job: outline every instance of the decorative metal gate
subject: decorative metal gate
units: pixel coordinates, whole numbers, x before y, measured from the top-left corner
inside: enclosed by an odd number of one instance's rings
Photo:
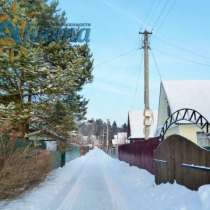
[[[206,118],[201,114],[197,111],[193,109],[187,108],[183,108],[171,114],[171,115],[166,121],[163,126],[161,130],[160,135],[161,140],[163,140],[166,133],[169,128],[174,125],[181,121],[187,121],[192,123],[196,125],[202,129],[205,133],[209,133],[210,131],[210,124]]]

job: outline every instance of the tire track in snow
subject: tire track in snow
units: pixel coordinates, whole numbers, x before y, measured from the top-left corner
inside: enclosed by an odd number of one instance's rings
[[[74,178],[76,175],[76,180],[75,178],[74,183],[71,188],[72,189],[67,189],[67,191],[66,195],[62,200],[59,205],[55,210],[71,210],[74,204],[77,200],[79,196],[79,194],[81,190],[80,186],[79,188],[79,183],[81,180],[82,175],[86,172],[86,169],[88,165],[89,160],[86,160],[85,163],[86,164],[83,164],[80,171],[77,171],[80,173],[74,174]],[[84,157],[87,159],[86,156]]]
[[[84,167],[86,161],[87,161],[85,157],[86,156],[80,157],[80,162],[82,159],[82,164],[79,165],[75,171],[71,174],[69,174],[70,176],[70,178],[68,182],[65,186],[62,191],[61,190],[55,200],[52,201],[48,207],[47,210],[55,210],[59,209],[60,203],[62,203],[65,198],[68,194],[69,193],[69,189],[73,187],[71,186],[74,186],[79,178],[79,176],[78,175],[82,173],[80,172],[84,170]]]
[[[84,210],[88,209],[99,210],[117,210],[117,209],[113,207],[111,195],[109,193],[108,187],[104,178],[103,172],[101,169],[100,165],[102,164],[100,161],[96,160],[94,156],[90,157],[89,155],[87,163],[85,161],[85,165],[83,170],[76,182],[57,210]]]
[[[104,179],[108,188],[109,192],[111,196],[112,202],[114,208],[112,209],[117,210],[131,210],[127,204],[128,202],[127,202],[123,192],[120,188],[120,186],[121,185],[117,184],[116,179],[114,182],[112,173],[106,173],[109,172],[109,168],[107,166],[109,165],[108,161],[107,163],[103,163],[103,165],[101,165],[101,170],[103,171]]]

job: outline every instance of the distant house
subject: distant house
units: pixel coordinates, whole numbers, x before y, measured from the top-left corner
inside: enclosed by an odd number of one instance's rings
[[[173,113],[180,109],[186,108],[190,108],[195,110],[202,114],[209,122],[210,118],[210,80],[183,80],[179,81],[163,81],[160,86],[159,105],[158,112],[157,127],[156,136],[159,133],[167,118]],[[181,121],[172,126],[166,133],[166,137],[172,134],[177,134],[181,135],[202,146],[210,146],[210,141],[207,135],[205,135],[203,131],[196,125],[186,121]]]
[[[144,127],[143,122],[144,118],[143,115],[143,111],[129,111],[128,116],[128,139],[132,141],[139,140],[143,140],[144,136],[144,132],[143,131]],[[157,112],[153,112],[153,122],[154,122],[151,128],[150,137],[154,137],[155,132],[156,130]]]
[[[114,139],[112,139],[112,142],[113,146],[116,146],[127,143],[127,133],[125,132],[118,132],[117,135],[114,135]]]

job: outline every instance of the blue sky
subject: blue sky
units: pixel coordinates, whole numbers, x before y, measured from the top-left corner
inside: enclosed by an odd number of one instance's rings
[[[152,35],[150,43],[151,47],[150,60],[150,94],[151,108],[156,111],[158,107],[159,86],[161,80],[202,79],[210,79],[210,1],[206,0],[199,1],[195,0],[131,0],[60,0],[60,8],[66,11],[68,22],[91,23],[91,37],[90,46],[95,62],[94,73],[94,82],[86,86],[82,94],[90,100],[87,117],[90,118],[98,118],[114,120],[121,124],[127,121],[127,114],[129,110],[143,110],[143,70],[142,55],[143,51],[140,48],[142,44],[141,39],[138,32],[146,28],[153,29],[154,34]],[[160,72],[158,74],[157,65]]]

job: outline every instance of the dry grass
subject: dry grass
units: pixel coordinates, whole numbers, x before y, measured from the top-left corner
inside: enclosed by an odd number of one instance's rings
[[[40,150],[23,149],[21,150],[17,150],[2,160],[0,159],[0,199],[4,199],[13,198],[19,195],[43,181],[51,169],[51,158],[50,154],[46,151]]]

